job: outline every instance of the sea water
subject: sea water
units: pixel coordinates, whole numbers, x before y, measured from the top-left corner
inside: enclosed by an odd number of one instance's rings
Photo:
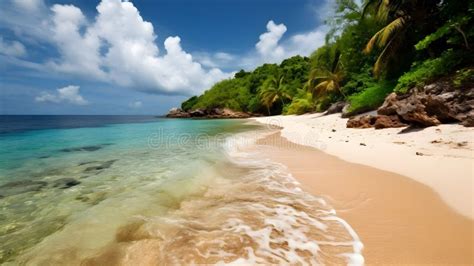
[[[329,263],[362,264],[361,244],[356,234],[322,198],[304,192],[284,166],[267,159],[255,149],[249,149],[257,138],[270,130],[244,120],[202,120],[166,119],[147,116],[0,116],[0,262],[9,265],[112,265],[239,264],[292,264],[297,265]]]

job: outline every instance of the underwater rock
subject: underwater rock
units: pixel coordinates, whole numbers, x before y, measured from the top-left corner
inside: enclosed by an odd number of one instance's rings
[[[85,172],[98,171],[106,169],[111,167],[117,160],[110,160],[102,163],[100,165],[87,167],[84,171]]]
[[[94,145],[78,147],[70,148],[66,148],[59,150],[62,152],[79,152],[84,151],[91,152],[99,150],[107,146],[112,144],[100,144],[98,145]]]
[[[19,180],[21,181],[13,181],[0,186],[0,198],[6,197],[8,196],[20,194],[28,192],[36,191],[40,191],[43,187],[47,186],[47,182],[43,181],[23,180]]]
[[[56,187],[62,189],[66,189],[80,184],[81,182],[73,178],[61,178],[54,181],[53,182],[53,187]]]

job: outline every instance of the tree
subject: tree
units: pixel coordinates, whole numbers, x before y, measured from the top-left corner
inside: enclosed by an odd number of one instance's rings
[[[285,91],[284,77],[281,75],[277,75],[275,76],[270,76],[263,84],[259,90],[259,95],[263,105],[267,108],[268,114],[271,114],[270,110],[273,105],[279,100],[283,107],[285,98],[291,100],[291,96]]]
[[[344,78],[344,72],[342,66],[340,62],[340,53],[336,52],[335,58],[333,60],[332,65],[329,69],[327,68],[316,68],[311,71],[306,86],[307,90],[311,92],[313,96],[320,97],[332,92],[337,92],[341,94],[345,97],[342,91],[340,90],[341,84]]]
[[[366,54],[370,53],[376,48],[381,49],[373,68],[374,73],[377,77],[387,65],[389,61],[399,55],[401,47],[408,47],[412,48],[414,43],[413,39],[408,36],[414,34],[420,35],[422,28],[429,24],[426,20],[433,14],[440,0],[367,0],[363,12],[363,17],[371,12],[377,19],[385,24],[379,31],[374,34],[367,44],[364,50]]]

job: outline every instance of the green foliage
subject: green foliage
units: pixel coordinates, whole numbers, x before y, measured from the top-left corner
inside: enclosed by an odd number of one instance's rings
[[[420,87],[424,85],[428,82],[438,77],[452,73],[456,66],[460,65],[466,59],[466,55],[464,53],[456,52],[452,50],[447,50],[449,51],[444,52],[440,57],[426,60],[420,63],[414,63],[411,70],[403,75],[398,79],[398,83],[395,88],[395,92],[403,94],[413,87]]]
[[[185,101],[181,104],[181,109],[185,111],[187,111],[193,108],[193,106],[197,103],[198,99],[198,97],[196,96],[192,96],[192,97]]]
[[[349,97],[350,106],[349,113],[354,114],[360,113],[373,110],[378,107],[382,104],[386,96],[393,91],[394,86],[392,82],[384,81],[374,83],[369,87],[362,91]]]
[[[243,111],[255,113],[274,113],[281,113],[283,105],[296,94],[306,81],[310,67],[310,61],[308,57],[294,56],[283,61],[280,65],[274,64],[265,64],[256,68],[253,72],[248,72],[241,70],[234,75],[234,78],[228,79],[217,83],[211,88],[198,97],[193,97],[182,103],[182,109],[187,110],[201,108],[206,109],[226,107],[238,111]]]
[[[284,108],[284,114],[290,115],[294,114],[298,114],[297,115],[309,112],[314,111],[316,106],[313,100],[312,94],[307,92],[301,92],[299,96],[295,97],[291,103],[292,104],[290,104]]]
[[[219,82],[199,97],[192,97],[181,104],[183,109],[226,107],[236,110],[265,114],[298,114],[314,111],[324,111],[331,103],[345,98],[351,102],[350,112],[355,113],[371,110],[382,104],[385,96],[395,88],[395,92],[402,93],[415,86],[422,86],[433,79],[456,73],[453,81],[454,86],[463,86],[467,83],[472,84],[474,54],[472,44],[474,36],[474,2],[455,0],[364,0],[362,7],[354,0],[335,0],[335,15],[326,21],[330,29],[326,37],[326,43],[313,52],[310,57],[295,56],[282,61],[281,64],[264,64],[249,72],[241,70],[235,74],[233,78]],[[398,81],[397,85],[390,81]]]
[[[464,86],[468,84],[474,84],[474,68],[465,68],[456,72],[455,77],[454,75],[453,83],[456,87],[460,87]]]

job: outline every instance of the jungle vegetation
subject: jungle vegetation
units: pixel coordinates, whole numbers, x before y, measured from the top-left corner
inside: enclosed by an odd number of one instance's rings
[[[310,57],[295,56],[287,59],[279,64],[265,64],[250,72],[242,70],[236,73],[233,78],[219,82],[199,96],[194,96],[182,103],[182,110],[205,108],[227,107],[234,110],[272,115],[277,114],[299,114],[316,111],[324,111],[335,101],[346,101],[350,103],[349,113],[358,113],[374,109],[382,103],[386,95],[392,92],[405,93],[412,87],[421,86],[435,79],[448,75],[462,75],[471,74],[474,60],[472,40],[474,36],[474,2],[454,0],[366,0],[361,7],[352,0],[337,0],[335,16],[326,22],[331,28],[326,37],[325,45],[315,50]]]

